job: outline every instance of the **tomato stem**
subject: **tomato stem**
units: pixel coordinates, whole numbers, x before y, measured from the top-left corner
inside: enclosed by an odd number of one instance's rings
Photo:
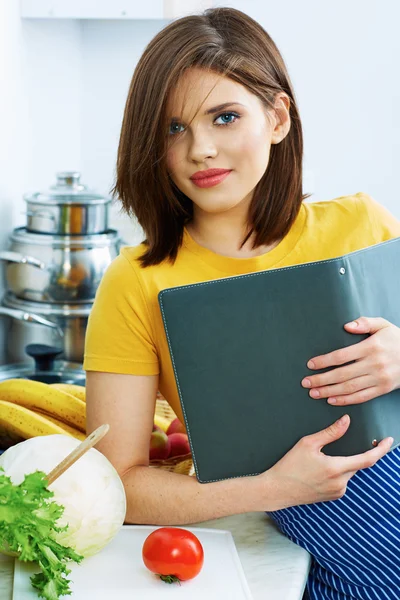
[[[160,579],[166,583],[172,584],[178,582],[180,586],[181,584],[179,578],[174,575],[161,575],[159,574]]]

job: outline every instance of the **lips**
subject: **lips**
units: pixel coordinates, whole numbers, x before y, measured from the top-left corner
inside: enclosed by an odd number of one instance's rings
[[[230,176],[231,170],[218,169],[220,170],[213,170],[214,172],[217,171],[217,173],[212,175],[208,175],[204,177],[192,178],[192,184],[199,188],[210,188],[222,183],[226,179]],[[212,170],[208,170],[201,173],[208,173]]]
[[[199,171],[193,174],[190,178],[191,180],[196,181],[222,175],[231,171],[228,169],[219,169],[213,168],[215,169],[210,169],[202,171]]]

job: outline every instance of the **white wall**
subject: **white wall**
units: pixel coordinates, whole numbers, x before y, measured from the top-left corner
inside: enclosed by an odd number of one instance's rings
[[[94,185],[106,195],[109,191],[114,181],[118,142],[124,107],[132,74],[139,57],[149,41],[167,22],[160,20],[152,20],[132,22],[126,21],[94,21],[82,21],[82,37],[83,41],[82,58],[83,97],[81,118],[82,144],[82,171],[87,181]],[[132,244],[141,242],[142,233],[137,224],[122,215],[117,205],[112,206],[112,225],[120,230],[125,240]]]
[[[19,142],[21,135],[21,113],[26,113],[21,107],[24,103],[25,98],[22,92],[22,80],[20,63],[21,49],[21,36],[17,5],[3,2],[0,6],[0,248],[4,247],[8,233],[13,225],[12,205],[17,201],[23,189],[23,183],[21,175],[21,169],[18,164],[17,156],[20,156],[22,165],[26,162],[23,149],[20,155]],[[0,316],[0,361],[4,342],[4,334]],[[0,296],[3,292],[3,285],[0,277]]]
[[[24,224],[22,192],[46,188],[53,184],[56,170],[81,169],[84,182],[107,195],[113,182],[119,130],[127,91],[136,61],[152,36],[167,23],[161,20],[129,21],[20,20],[18,0],[1,0],[0,9],[0,247],[4,247],[11,228]],[[261,0],[235,0],[216,4],[233,6],[246,12],[260,22],[276,42],[287,64],[295,90],[303,123],[305,142],[305,191],[314,193],[310,201],[328,199],[361,191],[368,192],[400,219],[400,206],[397,176],[400,159],[400,80],[397,75],[400,55],[400,39],[397,28],[400,21],[400,4],[393,0],[382,3],[372,0],[336,0],[333,4],[316,0],[288,0],[283,3]],[[112,211],[112,226],[119,228],[128,243],[138,243],[141,239],[140,229],[119,213],[116,205]]]
[[[400,53],[400,37],[398,33],[400,18],[400,3],[395,0],[387,0],[381,3],[376,0],[336,0],[332,2],[322,2],[318,0],[286,0],[286,2],[232,0],[218,4],[243,10],[258,21],[268,31],[280,50],[289,70],[300,108],[305,140],[305,168],[312,170],[314,182],[314,195],[311,201],[327,199],[360,191],[368,192],[400,218],[400,193],[398,189],[398,176],[400,161],[400,80],[398,76]]]
[[[26,141],[30,150],[26,167],[27,191],[37,191],[55,183],[55,171],[80,169],[82,158],[82,137],[81,120],[82,104],[85,90],[82,79],[82,35],[80,22],[69,20],[44,20],[38,21],[22,20],[22,31],[24,46],[23,63],[24,90],[27,97],[28,109],[29,137]],[[26,223],[23,215],[21,225]]]

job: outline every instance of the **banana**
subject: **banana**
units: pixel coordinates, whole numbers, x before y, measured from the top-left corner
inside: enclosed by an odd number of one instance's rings
[[[57,425],[63,429],[65,433],[70,435],[83,442],[86,438],[86,435],[77,429],[47,414],[38,412],[36,413],[44,417],[56,425]]]
[[[170,420],[162,416],[155,413],[154,416],[154,424],[161,428],[164,432],[166,432],[171,422]]]
[[[72,384],[54,383],[56,384],[50,384],[51,387],[58,389],[76,397],[77,398],[85,402],[86,400],[86,391],[84,386]]]
[[[15,435],[21,436],[25,439],[38,436],[57,434],[71,435],[64,429],[45,417],[23,406],[6,401],[0,400],[0,426]]]
[[[0,425],[0,449],[4,450],[15,444],[20,442],[24,439],[22,436],[14,434],[5,427]]]
[[[0,382],[0,399],[4,401],[19,405],[34,411],[37,410],[50,415],[84,432],[86,429],[86,404],[81,400],[61,390],[55,388],[45,383],[26,379],[9,379]]]

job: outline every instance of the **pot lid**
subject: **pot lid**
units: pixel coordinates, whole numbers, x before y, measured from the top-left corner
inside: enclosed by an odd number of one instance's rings
[[[64,235],[46,234],[29,231],[26,227],[16,227],[9,236],[10,241],[25,244],[33,244],[41,246],[50,246],[53,248],[59,248],[63,249],[67,248],[83,250],[95,248],[106,248],[120,242],[120,236],[118,230],[110,229],[102,233],[68,236]]]
[[[85,204],[106,204],[111,202],[111,198],[104,197],[80,182],[81,173],[75,171],[65,171],[56,173],[57,180],[56,184],[52,186],[47,190],[40,192],[24,194],[24,200],[27,202],[46,205]]]
[[[10,291],[6,291],[3,297],[2,305],[6,307],[21,310],[29,313],[38,314],[41,316],[68,317],[88,317],[94,302],[77,303],[71,304],[65,303],[51,303],[31,301],[19,298]]]
[[[46,383],[70,383],[84,386],[86,377],[81,364],[60,359],[59,356],[63,350],[59,348],[54,347],[43,344],[29,344],[26,348],[26,353],[34,359],[25,362],[15,363],[4,365],[0,367],[0,381],[12,378],[20,378],[36,380]]]

